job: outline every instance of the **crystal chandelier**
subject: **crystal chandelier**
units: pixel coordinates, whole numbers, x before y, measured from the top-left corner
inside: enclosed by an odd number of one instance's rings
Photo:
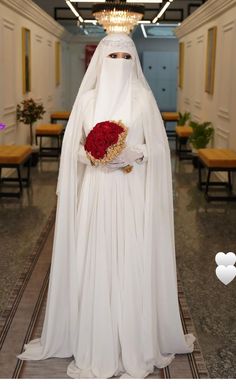
[[[113,1],[107,1],[104,3],[94,4],[92,12],[99,24],[103,26],[103,27],[107,33],[118,32],[123,32],[129,34],[137,23],[141,20],[144,14],[144,6],[131,3],[126,3],[126,0],[115,0]]]

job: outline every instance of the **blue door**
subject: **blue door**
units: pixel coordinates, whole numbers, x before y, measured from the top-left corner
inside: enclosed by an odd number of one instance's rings
[[[160,111],[176,111],[177,103],[177,80],[178,58],[178,52],[166,52],[160,51],[158,52],[143,52],[142,62],[143,64],[143,71],[156,99]]]

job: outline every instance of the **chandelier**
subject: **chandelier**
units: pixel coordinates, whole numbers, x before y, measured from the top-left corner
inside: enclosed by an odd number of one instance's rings
[[[142,18],[144,14],[144,6],[131,3],[126,3],[126,0],[115,0],[113,1],[107,1],[104,3],[94,4],[92,11],[93,15],[100,25],[102,25],[104,29],[107,33],[118,32],[123,32],[129,34],[132,30],[138,23]]]

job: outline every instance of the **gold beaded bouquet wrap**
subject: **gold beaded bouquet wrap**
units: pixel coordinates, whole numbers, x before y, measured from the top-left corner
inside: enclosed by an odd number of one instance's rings
[[[106,121],[97,123],[89,133],[86,139],[84,146],[87,156],[90,160],[93,165],[104,165],[110,162],[118,156],[126,146],[125,140],[126,140],[128,129],[121,121],[115,121]],[[132,170],[132,166],[128,165],[122,168],[126,173],[130,172]]]

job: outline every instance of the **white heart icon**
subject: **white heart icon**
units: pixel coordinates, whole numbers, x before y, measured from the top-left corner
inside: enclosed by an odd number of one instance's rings
[[[228,284],[235,278],[236,274],[236,267],[235,267],[232,265],[225,266],[223,265],[218,265],[216,269],[216,275],[220,281],[226,285]]]
[[[229,252],[226,254],[223,252],[218,252],[215,257],[215,262],[216,260],[217,265],[223,265],[225,266],[234,265],[236,261],[236,256],[233,252]]]

